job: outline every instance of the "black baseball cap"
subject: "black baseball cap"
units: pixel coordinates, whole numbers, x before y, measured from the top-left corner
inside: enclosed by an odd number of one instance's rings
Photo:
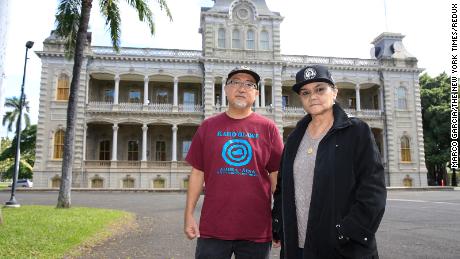
[[[301,87],[306,84],[313,82],[324,82],[328,83],[332,85],[335,85],[334,81],[327,67],[320,65],[311,65],[304,68],[297,72],[296,77],[296,82],[297,83],[292,86],[292,90],[296,92],[297,93],[299,93]]]
[[[227,80],[233,76],[234,74],[241,73],[245,73],[250,75],[253,76],[256,82],[256,84],[258,84],[260,80],[260,76],[251,68],[247,66],[237,66],[237,67],[230,71],[230,72],[227,77]]]

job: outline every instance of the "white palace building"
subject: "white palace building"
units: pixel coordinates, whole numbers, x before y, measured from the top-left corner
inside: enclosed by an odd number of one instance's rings
[[[269,10],[264,0],[215,0],[214,6],[201,9],[202,50],[134,48],[121,48],[119,54],[110,47],[91,46],[89,34],[82,70],[78,98],[78,109],[73,170],[73,186],[83,188],[138,188],[145,189],[168,188],[186,188],[191,168],[184,160],[195,132],[202,121],[226,109],[226,98],[223,90],[228,72],[238,65],[248,65],[261,75],[260,94],[254,106],[255,111],[273,120],[285,139],[295,125],[305,114],[295,93],[291,90],[297,71],[308,64],[322,64],[329,67],[339,89],[338,101],[349,114],[364,119],[371,127],[382,156],[388,186],[427,186],[427,178],[424,153],[420,96],[419,75],[422,71],[417,65],[417,59],[407,52],[402,43],[403,35],[395,33],[382,33],[372,42],[375,55],[370,59],[342,58],[299,55],[284,55],[280,53],[280,27],[283,17]],[[44,42],[44,50],[37,53],[42,62],[39,114],[34,182],[36,187],[59,187],[68,96],[73,62],[65,59],[62,41],[52,33]]]

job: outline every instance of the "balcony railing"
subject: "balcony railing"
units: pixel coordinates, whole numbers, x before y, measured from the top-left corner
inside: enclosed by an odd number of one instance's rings
[[[289,107],[285,106],[287,107],[283,107],[283,110],[285,115],[302,115],[302,116],[306,114],[306,113],[303,108],[304,107]]]
[[[91,111],[111,111],[113,108],[113,103],[109,102],[89,102],[87,106],[87,109]]]
[[[143,104],[141,103],[119,103],[118,106],[118,110],[121,111],[142,111],[143,107]]]
[[[172,112],[173,110],[173,105],[168,103],[152,103],[146,106],[148,111],[161,112]]]
[[[201,112],[203,111],[203,107],[201,105],[183,104],[179,104],[178,106],[178,110],[181,112]]]
[[[370,117],[377,118],[382,116],[383,114],[384,113],[380,110],[376,109],[362,109],[359,111],[358,111],[355,109],[344,109],[347,114],[357,117]]]
[[[119,52],[117,52],[111,47],[97,46],[93,46],[92,49],[93,53],[97,55],[125,56],[153,57],[159,57],[182,58],[199,58],[202,56],[201,51],[195,50],[166,49],[137,48],[120,48]]]
[[[283,55],[282,58],[283,61],[294,63],[309,64],[314,64],[337,65],[343,65],[363,67],[377,67],[380,65],[378,60],[372,59],[365,59],[349,58],[327,57],[313,56],[291,55]]]
[[[165,169],[176,168],[189,169],[190,165],[185,161],[132,161],[120,160],[116,161],[106,160],[85,160],[85,167],[88,169],[97,169],[120,168],[141,168]]]
[[[97,102],[93,101],[88,103],[87,110],[91,112],[103,112],[120,111],[131,112],[148,111],[153,112],[166,113],[173,112],[173,104],[167,103],[153,103],[146,105],[139,103],[124,103],[114,104],[110,102]],[[203,111],[203,105],[198,105],[178,104],[178,112],[190,112],[195,113]]]

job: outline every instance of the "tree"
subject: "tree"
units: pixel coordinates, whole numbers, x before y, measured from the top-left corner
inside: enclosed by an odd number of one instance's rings
[[[13,125],[16,125],[16,121],[19,115],[19,111],[20,101],[18,97],[9,97],[11,98],[6,98],[4,106],[7,108],[11,108],[14,110],[8,111],[6,112],[4,118],[3,116],[2,125],[8,124],[7,129],[10,133],[12,130]],[[23,114],[26,127],[30,126],[30,118],[28,113],[29,111],[29,104],[25,97],[24,100],[25,98],[24,106],[26,110]]]
[[[28,127],[21,132],[21,152],[18,178],[23,178],[32,179],[32,171],[35,160],[35,147],[36,139],[37,125],[33,125]],[[16,152],[17,138],[15,137],[12,142],[9,141],[10,145],[0,152],[0,167],[3,173],[5,171],[4,177],[12,179],[14,171],[14,159]]]
[[[433,79],[425,73],[420,77],[422,113],[423,121],[424,142],[426,163],[428,171],[429,185],[439,185],[442,179],[446,184],[447,176],[446,168],[450,159],[450,83],[450,77],[444,72]]]
[[[70,196],[71,192],[72,172],[75,129],[77,110],[77,95],[80,82],[80,75],[83,58],[84,47],[86,43],[87,32],[93,0],[60,0],[56,16],[56,31],[58,36],[62,37],[65,41],[65,49],[68,57],[73,56],[74,63],[67,110],[66,129],[64,139],[64,148],[63,153],[61,182],[58,199],[57,208],[70,208],[71,204],[71,200]],[[121,23],[118,0],[99,0],[99,4],[101,12],[109,28],[113,47],[118,52],[120,43]],[[148,0],[126,0],[129,5],[137,11],[139,20],[148,24],[150,30],[150,34],[154,35],[154,29],[153,14],[147,3]],[[157,0],[160,6],[160,9],[165,11],[168,17],[172,20],[170,12],[165,0]]]

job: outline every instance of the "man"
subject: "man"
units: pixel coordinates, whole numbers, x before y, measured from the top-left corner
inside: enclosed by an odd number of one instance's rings
[[[272,185],[277,185],[270,179],[276,179],[283,144],[279,133],[275,125],[271,120],[252,112],[252,106],[258,95],[258,83],[261,77],[247,66],[241,66],[234,69],[229,73],[225,88],[225,92],[229,103],[227,111],[205,120],[195,134],[186,160],[192,167],[189,183],[184,220],[184,232],[189,239],[198,238],[195,257],[199,259],[206,258],[215,259],[230,258],[234,253],[237,259],[263,259],[268,258],[272,240],[271,225],[271,196]],[[203,189],[203,183],[206,187],[199,227],[193,215],[196,204]]]

